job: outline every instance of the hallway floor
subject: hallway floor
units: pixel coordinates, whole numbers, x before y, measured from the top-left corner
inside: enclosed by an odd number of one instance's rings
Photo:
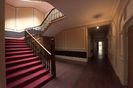
[[[44,86],[41,88],[124,88],[120,83],[119,79],[118,79],[113,70],[109,62],[107,61],[109,60],[105,60],[101,59],[102,60],[94,60],[87,63],[81,64],[74,63],[70,62],[58,61],[56,61],[57,71],[57,77],[58,78],[54,79],[48,83]]]

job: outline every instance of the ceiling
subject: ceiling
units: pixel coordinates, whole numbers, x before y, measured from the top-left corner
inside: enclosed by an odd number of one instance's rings
[[[6,0],[6,4],[7,3],[15,7],[32,7],[37,9],[45,13],[48,12],[53,8],[54,8],[52,5],[47,2],[42,1],[30,0],[32,1],[26,0]]]
[[[33,7],[45,12],[50,11],[53,7],[53,6],[62,12],[65,16],[66,17],[62,20],[53,24],[49,27],[49,30],[45,33],[48,35],[52,33],[53,34],[55,34],[64,29],[67,29],[75,27],[84,25],[97,24],[101,22],[107,22],[111,21],[117,7],[120,1],[121,0],[43,0],[48,2],[43,2],[39,3],[35,2],[30,2],[19,0],[6,0],[7,3],[9,3],[14,6],[19,7]],[[32,1],[38,1],[36,0],[29,0]],[[96,16],[98,15],[99,17]],[[48,4],[49,3],[51,4]]]
[[[66,17],[61,21],[53,24],[47,32],[47,34],[52,33],[57,33],[63,29],[67,29],[79,26],[85,25],[96,24],[102,22],[108,22],[112,20],[112,16],[113,16],[118,5],[120,0],[48,0],[48,2],[52,4],[55,7],[61,11]],[[99,17],[98,18],[95,16],[99,15]],[[50,32],[51,31],[53,32]]]

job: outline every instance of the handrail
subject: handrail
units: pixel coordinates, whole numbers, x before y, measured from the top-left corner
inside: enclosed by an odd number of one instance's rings
[[[44,22],[49,16],[52,12],[52,11],[56,9],[57,8],[53,8],[47,15],[43,21],[39,26],[41,26]]]
[[[45,68],[49,70],[49,71],[53,77],[54,79],[56,77],[56,73],[55,60],[55,44],[54,40],[56,40],[52,37],[46,37],[48,38],[44,37],[43,38],[43,45],[36,39],[35,38],[28,30],[25,30],[25,40],[27,43],[32,49],[34,53],[38,56],[42,63],[45,67]],[[48,49],[45,48],[46,46],[47,48]]]
[[[51,13],[54,9],[57,9],[55,8],[54,8],[50,10],[47,15],[44,19],[41,24],[33,27],[28,27],[31,28],[35,28],[41,26]],[[28,29],[27,27],[26,29]]]
[[[48,28],[49,26],[50,25],[54,22],[56,22],[56,20],[60,20],[65,17],[64,14],[63,14],[58,10],[55,8],[54,8],[51,10],[50,11],[45,18],[41,24],[37,26],[26,28],[26,30],[31,31],[33,32],[34,36],[38,34],[41,34],[43,30],[44,33]]]
[[[44,28],[46,30],[53,21],[58,19],[64,17],[64,14],[62,13],[58,10],[54,8],[55,9],[52,9],[44,20],[40,26],[39,30],[40,29],[44,31]]]
[[[37,41],[26,29],[26,31],[35,41],[36,42],[37,42],[39,46],[43,48],[50,56],[52,54],[40,43]]]
[[[44,29],[46,30],[53,20],[54,22],[55,20],[64,16],[61,12],[54,8],[47,14],[47,15],[43,22],[42,21],[41,25],[38,26],[25,29],[25,39],[26,41],[33,50],[36,55],[38,55],[43,65],[45,65],[45,66],[49,71],[50,69],[50,73],[54,76],[52,77],[56,77],[56,73],[55,60],[55,53],[54,55],[55,47],[55,39],[53,38],[48,38],[48,40],[46,40],[47,42],[43,43],[44,45],[43,45],[35,38],[39,36],[40,38],[41,31],[45,31],[40,29]],[[45,47],[45,45],[46,44],[49,43],[47,44],[51,46],[48,47]],[[44,38],[43,37],[43,42],[44,42]],[[50,47],[50,51],[49,48],[49,47]],[[48,48],[47,50],[46,48],[47,48]]]

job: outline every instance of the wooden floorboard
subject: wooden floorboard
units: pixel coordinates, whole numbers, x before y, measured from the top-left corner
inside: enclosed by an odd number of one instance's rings
[[[120,83],[120,82],[118,78],[115,74],[109,62],[105,59],[106,60],[102,59],[104,60],[96,60],[90,61],[87,63],[81,64],[69,62],[56,61],[57,73],[57,77],[58,78],[54,79],[42,87],[43,88],[124,88]]]

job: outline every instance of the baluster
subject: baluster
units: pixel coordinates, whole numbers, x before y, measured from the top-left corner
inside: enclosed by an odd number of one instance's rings
[[[51,54],[50,58],[51,62],[51,72],[54,78],[55,76],[56,78],[56,73],[55,60],[55,39],[53,38],[51,38]]]
[[[25,31],[25,39],[26,41],[33,50],[35,54],[37,54],[42,62],[42,64],[43,64],[45,65],[47,69],[49,69],[51,73],[53,76],[54,77],[56,77],[56,73],[55,62],[54,45],[54,40],[52,37],[51,41],[51,45],[52,43],[51,48],[51,54],[53,55],[48,54],[48,52],[44,50],[45,49],[41,47],[36,41],[35,39],[34,41],[34,39],[30,34],[35,35],[33,36],[39,36],[40,33],[41,35],[40,29],[46,29],[49,25],[51,22],[52,21],[64,15],[56,9],[54,9],[48,16],[42,24],[43,25],[41,25],[37,27],[33,27],[26,29],[27,31]],[[30,31],[30,33],[29,35],[28,31],[29,33]]]

